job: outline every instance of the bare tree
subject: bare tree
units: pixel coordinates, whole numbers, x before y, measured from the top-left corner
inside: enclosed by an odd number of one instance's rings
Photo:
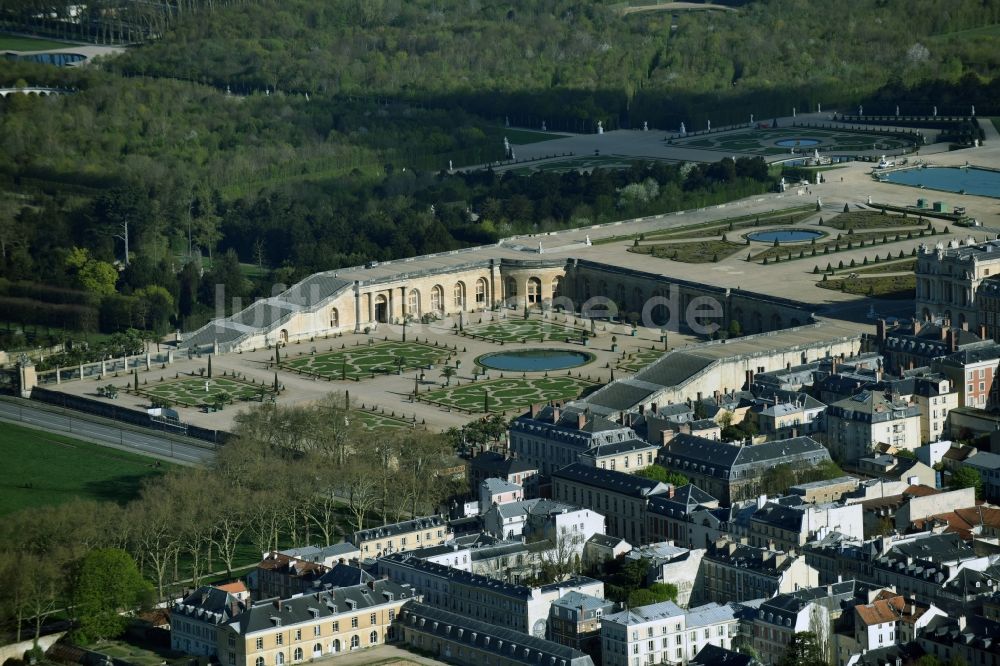
[[[336,485],[337,493],[346,499],[351,519],[350,526],[354,532],[365,528],[365,517],[377,507],[381,497],[381,490],[379,481],[371,472],[370,466],[354,462],[347,465],[343,468]]]
[[[584,544],[583,533],[562,526],[556,535],[550,535],[549,541],[553,547],[542,554],[542,564],[543,574],[548,578],[555,581],[562,580],[580,572],[581,556]]]

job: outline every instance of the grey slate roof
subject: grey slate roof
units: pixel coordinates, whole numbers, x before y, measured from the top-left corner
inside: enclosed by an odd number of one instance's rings
[[[594,666],[591,658],[584,653],[551,641],[494,625],[417,602],[405,604],[400,614],[400,622],[405,626],[412,626],[415,630],[430,633],[445,641],[467,645],[477,650],[503,654],[504,659],[532,665],[543,664],[559,666]]]
[[[354,540],[357,542],[389,537],[426,529],[434,529],[447,526],[446,520],[442,516],[434,515],[414,519],[393,524],[358,531],[354,533]]]
[[[574,590],[567,593],[558,599],[552,602],[552,607],[560,607],[564,608],[577,609],[581,607],[585,610],[594,610],[606,608],[614,603],[606,599],[586,594]]]
[[[812,458],[825,460],[829,459],[829,453],[822,445],[811,438],[803,436],[746,446],[741,446],[681,433],[673,437],[667,445],[664,455],[688,461],[692,464],[703,465],[714,468],[719,471],[759,467]],[[676,467],[676,462],[674,466],[679,472],[684,473],[684,468]]]
[[[628,626],[642,624],[652,621],[685,615],[685,611],[671,601],[667,601],[628,609],[609,615],[604,616],[603,622],[620,624]]]
[[[193,619],[212,624],[221,624],[227,621],[244,610],[244,605],[233,595],[219,588],[211,586],[202,586],[189,594],[173,606],[171,611],[172,615],[184,616]]]
[[[314,586],[324,588],[328,585],[331,587],[348,587],[362,585],[374,580],[373,576],[364,570],[360,568],[344,564],[336,564],[330,570],[323,574],[315,581]]]
[[[271,599],[255,603],[234,618],[228,625],[242,635],[268,630],[276,626],[276,619],[284,628],[311,621],[318,617],[333,617],[341,614],[375,607],[395,601],[416,598],[417,594],[412,587],[385,580],[379,580],[367,585],[333,589],[300,595],[285,600]]]
[[[667,492],[668,488],[666,484],[618,471],[587,466],[581,463],[574,463],[555,471],[552,475],[553,480],[559,478],[584,484],[635,497],[646,497]]]
[[[688,666],[755,666],[760,663],[750,655],[745,654],[730,650],[710,644],[708,644],[697,653],[693,659],[688,662]]]

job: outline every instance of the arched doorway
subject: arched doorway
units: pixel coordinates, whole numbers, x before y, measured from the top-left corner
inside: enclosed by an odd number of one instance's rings
[[[531,277],[527,282],[527,291],[526,289],[527,303],[530,305],[540,305],[542,299],[541,286],[541,280],[536,277]]]
[[[552,280],[551,284],[552,298],[554,299],[561,295],[560,294],[561,279],[560,277],[556,277]]]
[[[436,285],[431,289],[430,306],[431,311],[435,313],[443,313],[444,294],[442,285]]]
[[[415,289],[411,289],[407,295],[407,309],[406,314],[414,318],[419,318],[421,314],[421,298],[419,290]]]
[[[339,313],[337,308],[331,308],[329,316],[330,328],[335,328],[339,327]]]
[[[287,329],[281,329],[279,336],[280,343],[287,344],[289,339],[289,334]]]
[[[464,282],[457,282],[453,288],[453,307],[458,310],[465,310],[466,294],[466,288]]]
[[[374,306],[374,317],[376,322],[381,323],[388,323],[388,302],[387,298],[384,294],[380,294],[375,297]]]
[[[331,642],[330,647],[330,653],[335,654],[340,652],[341,648],[341,643],[339,639],[336,639]]]

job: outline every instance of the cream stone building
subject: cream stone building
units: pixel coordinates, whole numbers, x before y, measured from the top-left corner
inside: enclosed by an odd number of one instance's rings
[[[357,586],[299,595],[284,600],[278,599],[266,600],[253,604],[217,629],[217,651],[219,663],[225,666],[281,666],[381,645],[396,638],[394,624],[405,602],[421,599],[412,587],[382,580]]]

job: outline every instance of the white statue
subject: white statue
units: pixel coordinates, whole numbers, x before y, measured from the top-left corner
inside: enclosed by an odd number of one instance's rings
[[[540,240],[538,243],[538,252],[539,254],[543,253],[543,250],[542,243]]]
[[[863,116],[863,106],[861,105],[859,105],[858,110],[858,116]]]
[[[592,245],[591,240],[589,236],[589,234],[587,234],[585,238],[585,244],[586,246],[590,246]]]
[[[648,122],[646,121],[644,121],[643,126],[643,132],[648,131]]]
[[[546,122],[543,120],[541,124],[541,131],[547,131]]]
[[[977,148],[979,147],[979,139],[974,139],[974,147]]]
[[[814,159],[818,161],[820,158],[820,157],[818,149],[819,148],[814,149]]]
[[[516,155],[513,149],[510,152],[510,159],[512,160],[516,160]]]
[[[510,151],[511,150],[509,141],[507,137],[505,135],[504,140],[504,147],[505,155],[509,155]]]
[[[936,117],[937,117],[938,113],[937,107],[935,105],[933,108],[933,116]]]
[[[686,130],[685,123],[681,121],[680,126],[680,135],[682,136],[686,136]]]
[[[796,116],[796,107],[793,107],[792,110],[792,117],[795,118]]]
[[[975,107],[973,104],[971,107],[971,116],[973,116],[973,118],[976,114]]]
[[[900,114],[899,110],[899,106],[897,104],[895,111],[896,118],[897,116],[898,118]]]
[[[597,123],[597,134],[601,135],[604,133],[603,122],[599,120]]]
[[[707,120],[707,131],[711,132],[711,121],[709,120]]]
[[[753,125],[754,121],[754,114],[751,113],[750,116],[750,124]]]
[[[310,101],[309,95],[307,91],[305,94],[305,101]]]
[[[821,103],[817,103],[817,113],[822,113]]]
[[[449,164],[448,169],[449,171],[453,171],[453,161],[451,160],[449,160]]]

